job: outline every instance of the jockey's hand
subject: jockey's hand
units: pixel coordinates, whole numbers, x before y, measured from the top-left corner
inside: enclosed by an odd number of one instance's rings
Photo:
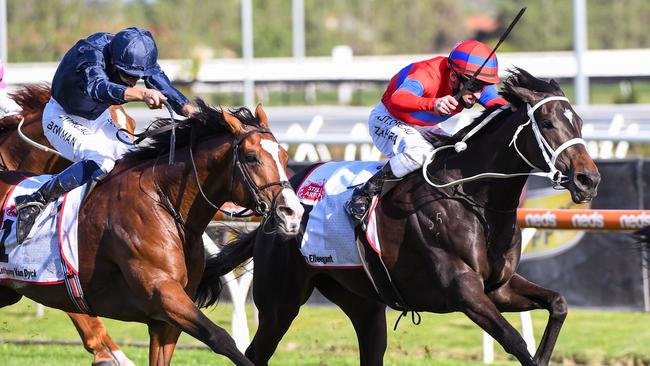
[[[446,95],[437,99],[434,106],[434,112],[440,115],[449,115],[457,108],[458,102],[454,97],[450,95]]]
[[[187,104],[182,107],[182,114],[186,117],[190,117],[199,111],[191,104]]]
[[[158,109],[162,108],[163,104],[167,99],[160,91],[153,89],[145,89],[143,92],[142,101],[151,109]]]

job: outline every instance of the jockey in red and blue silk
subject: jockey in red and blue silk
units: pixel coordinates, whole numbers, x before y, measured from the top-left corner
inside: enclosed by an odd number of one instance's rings
[[[410,64],[399,71],[391,80],[380,102],[372,111],[369,118],[369,131],[375,145],[381,152],[389,158],[389,162],[362,187],[356,188],[351,199],[346,206],[347,211],[356,223],[361,222],[366,216],[372,196],[380,193],[385,179],[402,177],[422,167],[423,163],[433,150],[433,145],[421,135],[420,130],[424,129],[435,134],[448,135],[453,128],[446,127],[444,122],[454,115],[478,103],[485,107],[508,104],[499,94],[494,84],[499,82],[497,57],[493,53],[490,57],[491,49],[480,41],[468,40],[457,44],[448,57],[441,56]],[[470,85],[466,85],[474,74],[487,59],[485,66]],[[465,91],[457,101],[455,95],[466,86]]]
[[[490,58],[477,77],[479,81],[470,94],[463,97],[459,106],[448,98],[456,94],[462,85],[483,63],[491,51],[488,47],[477,41],[472,40],[459,43],[448,57],[441,56],[408,65],[392,78],[381,100],[388,112],[401,121],[411,124],[423,126],[432,126],[444,121],[466,108],[470,108],[476,102],[487,108],[496,104],[505,105],[506,101],[500,96],[494,84],[499,82],[498,71],[498,63],[495,54]],[[444,102],[443,107],[448,103],[448,107],[442,111],[436,109],[436,105]]]

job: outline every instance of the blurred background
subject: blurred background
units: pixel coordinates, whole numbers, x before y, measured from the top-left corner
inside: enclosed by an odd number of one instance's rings
[[[598,198],[589,205],[572,205],[568,194],[551,189],[546,182],[531,180],[525,207],[535,208],[645,209],[649,202],[650,171],[645,160],[650,151],[650,0],[540,0],[522,1],[500,0],[210,0],[0,0],[0,56],[6,63],[5,80],[12,90],[28,83],[50,82],[61,57],[76,41],[95,32],[115,32],[133,25],[151,30],[158,44],[160,64],[165,72],[187,96],[202,98],[215,105],[233,106],[265,104],[275,136],[289,149],[292,170],[317,161],[382,159],[367,133],[367,118],[371,108],[378,102],[390,78],[406,64],[445,54],[462,39],[477,39],[492,47],[522,6],[529,8],[497,53],[502,77],[511,66],[523,67],[537,77],[557,80],[584,121],[583,134],[603,176]],[[594,232],[533,229],[519,271],[538,283],[563,293],[571,306],[582,309],[574,323],[567,321],[569,337],[561,337],[555,362],[574,364],[650,364],[650,352],[645,351],[650,320],[641,312],[650,310],[650,290],[647,267],[631,236],[625,232]],[[480,360],[480,332],[467,321],[442,317],[440,338],[458,343],[424,346],[417,342],[430,339],[430,334],[409,338],[412,342],[391,340],[387,364],[396,364],[457,365],[463,360]],[[150,111],[135,102],[125,106],[142,130],[154,117],[167,117],[166,111]],[[326,347],[315,347],[321,351],[312,363],[295,360],[280,364],[340,364],[328,361]],[[477,107],[455,117],[458,129],[471,121],[481,110]],[[348,345],[330,345],[337,352],[350,352],[351,364],[355,364],[354,336]],[[621,337],[603,336],[593,346],[593,337],[619,325]],[[0,353],[10,334],[19,330],[0,327]],[[545,313],[535,320],[535,336],[540,337]],[[289,333],[293,343],[308,337],[301,333]],[[20,363],[19,351],[11,349],[11,362]],[[293,347],[283,342],[280,352],[290,354]],[[48,358],[28,360],[48,365]],[[512,365],[504,354],[496,359]],[[638,220],[645,225],[650,224],[648,217]],[[467,334],[456,339],[448,334]],[[412,329],[398,333],[403,338]],[[310,348],[299,343],[301,351]]]

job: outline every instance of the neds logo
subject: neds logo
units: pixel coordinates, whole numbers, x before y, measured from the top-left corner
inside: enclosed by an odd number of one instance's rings
[[[638,229],[645,226],[650,225],[650,216],[644,212],[636,215],[635,214],[625,215],[621,215],[619,220],[621,228],[630,229]]]
[[[572,215],[571,222],[573,227],[582,228],[604,228],[604,216],[597,212],[595,212],[591,214],[576,214]]]
[[[540,227],[557,227],[557,219],[556,215],[549,211],[547,211],[543,214],[527,214],[525,217],[525,222],[527,226]]]

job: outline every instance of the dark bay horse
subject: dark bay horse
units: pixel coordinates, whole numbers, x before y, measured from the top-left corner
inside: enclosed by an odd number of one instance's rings
[[[19,136],[17,125],[19,120],[9,117],[0,121],[0,171],[7,170],[15,170],[31,172],[37,174],[56,174],[68,166],[70,162],[59,155],[48,152],[30,145]],[[99,366],[110,365],[129,366],[133,364],[122,352],[108,334],[101,318],[93,317],[84,314],[66,313],[71,319],[80,335],[86,350],[94,355],[93,366]],[[28,84],[12,93],[11,97],[22,107],[24,120],[21,130],[30,140],[48,148],[52,148],[44,135],[41,121],[43,110],[50,98],[51,94],[50,86],[46,84]],[[135,120],[126,114],[123,106],[110,106],[110,112],[113,120],[119,126],[134,133],[135,127]]]
[[[151,137],[149,144],[124,156],[108,177],[101,181],[86,199],[79,212],[79,277],[88,306],[97,315],[121,320],[147,323],[150,335],[150,365],[169,365],[179,334],[183,331],[202,341],[215,352],[225,355],[237,365],[252,365],[237,349],[231,337],[202,314],[193,301],[204,266],[204,251],[201,236],[219,207],[226,201],[231,201],[264,215],[267,222],[278,228],[277,233],[288,237],[297,233],[303,210],[289,184],[284,170],[288,159],[286,151],[279,146],[268,128],[268,119],[260,105],[254,114],[245,107],[227,112],[209,107],[199,100],[200,113],[180,123],[176,131],[176,163],[168,166],[170,131]],[[0,307],[11,305],[26,296],[47,306],[70,312],[78,312],[62,285],[41,286],[3,282],[0,286]],[[25,174],[17,172],[1,172],[0,177],[0,199],[4,198],[10,186],[24,178]],[[158,127],[170,124],[170,120],[159,120]]]
[[[466,150],[442,149],[425,171],[412,173],[396,184],[393,189],[380,198],[376,212],[383,261],[408,310],[441,313],[461,311],[494,338],[524,366],[548,365],[555,344],[567,312],[566,300],[558,293],[532,283],[516,273],[521,253],[521,237],[516,218],[519,197],[526,180],[525,174],[504,179],[496,173],[530,173],[535,166],[548,172],[554,183],[570,190],[574,202],[584,202],[595,196],[600,176],[580,137],[582,122],[555,81],[543,82],[521,69],[514,69],[505,83],[503,93],[512,106],[497,113],[496,107],[486,111],[470,125],[441,145],[448,146],[467,144]],[[287,238],[267,232],[269,228],[242,235],[215,257],[209,259],[200,288],[212,287],[211,297],[199,299],[203,306],[215,302],[219,287],[218,277],[252,256],[255,264],[253,296],[259,311],[259,327],[245,355],[257,365],[266,365],[303,304],[315,288],[342,309],[352,322],[358,337],[361,365],[382,365],[387,342],[385,306],[362,269],[321,269],[308,266],[299,250],[300,238]],[[500,312],[518,312],[544,308],[551,313],[536,355],[529,354],[524,340]],[[481,179],[469,179],[463,183],[437,188],[426,182],[441,185],[487,172],[495,173]],[[310,168],[291,179],[296,188]],[[302,228],[308,220],[305,213]]]

